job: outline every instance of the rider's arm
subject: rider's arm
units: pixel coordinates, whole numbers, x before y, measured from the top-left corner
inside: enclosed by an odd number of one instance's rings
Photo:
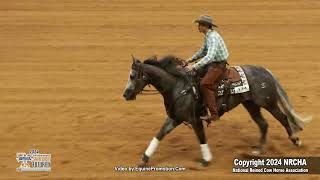
[[[205,42],[204,42],[202,47],[190,58],[189,59],[188,63],[189,62],[190,63],[195,61],[205,56],[206,51],[205,48]]]
[[[213,61],[214,57],[216,53],[217,47],[217,43],[215,42],[215,38],[214,36],[210,36],[210,38],[208,38],[208,50],[206,56],[199,61],[191,67],[197,70],[204,66],[212,61]]]

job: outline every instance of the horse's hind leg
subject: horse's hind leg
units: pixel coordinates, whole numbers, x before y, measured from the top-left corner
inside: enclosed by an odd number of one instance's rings
[[[247,101],[242,103],[247,110],[254,121],[255,121],[259,128],[261,133],[260,142],[258,146],[257,145],[256,150],[252,151],[253,154],[259,154],[264,151],[264,146],[266,143],[266,138],[268,128],[268,124],[264,118],[261,113],[261,107],[257,105],[252,101]]]
[[[289,136],[289,138],[292,142],[294,144],[297,146],[301,146],[302,145],[302,141],[299,138],[299,137],[294,134],[289,124],[287,116],[284,114],[278,106],[279,105],[275,105],[269,108],[265,108],[285,127],[285,128]]]
[[[160,130],[156,136],[156,137],[153,138],[148,147],[143,155],[142,160],[142,164],[139,165],[141,166],[145,166],[149,160],[149,159],[156,150],[157,147],[160,141],[171,131],[177,126],[182,123],[180,122],[179,122],[169,117],[168,116],[165,122]]]

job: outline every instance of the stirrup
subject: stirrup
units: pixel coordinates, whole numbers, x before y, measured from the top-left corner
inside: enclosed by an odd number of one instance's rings
[[[211,118],[211,116],[210,112],[206,106],[205,109],[205,114],[201,116],[200,117],[201,120],[205,120],[206,121]]]
[[[206,110],[206,114],[202,116],[200,116],[200,120],[206,121],[207,125],[208,128],[211,123],[212,123],[211,119],[211,115],[209,110],[207,109],[209,108],[205,108]]]
[[[211,118],[211,116],[207,115],[203,116],[200,116],[200,119],[203,120],[207,120]]]
[[[211,116],[209,116],[208,114],[204,116],[200,116],[200,120],[205,121],[206,121],[207,125],[208,128],[209,126],[212,122],[211,120]]]

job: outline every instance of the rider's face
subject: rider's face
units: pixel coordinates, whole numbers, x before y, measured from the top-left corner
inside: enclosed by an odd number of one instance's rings
[[[209,28],[207,28],[209,27],[203,24],[198,23],[200,24],[198,24],[198,29],[200,33],[204,33],[207,32]]]

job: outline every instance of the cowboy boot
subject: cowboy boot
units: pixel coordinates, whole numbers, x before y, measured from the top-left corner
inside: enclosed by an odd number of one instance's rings
[[[209,121],[215,121],[219,120],[219,117],[216,103],[216,99],[214,91],[210,90],[211,89],[204,88],[203,91],[203,93],[205,101],[210,113]]]

